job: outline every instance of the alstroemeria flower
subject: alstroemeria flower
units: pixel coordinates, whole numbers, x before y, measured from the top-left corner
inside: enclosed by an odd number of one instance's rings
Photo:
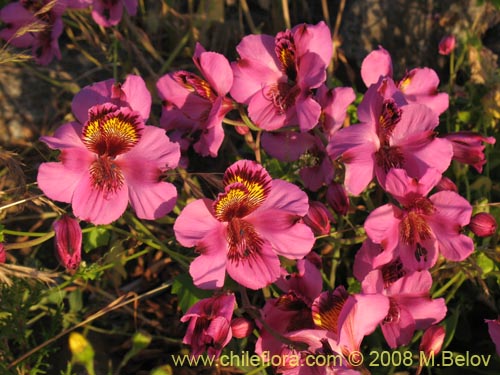
[[[312,369],[305,367],[303,362],[299,367],[292,368],[290,366],[278,370],[287,375],[298,374],[303,375],[311,373],[324,375],[335,374],[349,375],[366,373],[366,368],[361,365],[363,361],[359,358],[362,339],[374,331],[378,325],[387,315],[390,306],[388,297],[381,294],[360,294],[350,295],[342,285],[333,291],[322,293],[314,302],[312,307],[313,319],[317,329],[313,330],[302,329],[284,336],[291,340],[306,344],[308,349],[294,353],[304,357],[309,355],[316,356],[336,356],[336,361]],[[308,372],[303,372],[302,368],[306,368]]]
[[[209,156],[216,157],[219,149],[224,139],[224,131],[222,125],[223,118],[233,107],[233,102],[226,96],[233,83],[233,74],[229,62],[223,55],[213,52],[208,52],[197,42],[193,60],[203,77],[186,71],[178,71],[162,76],[156,84],[160,98],[164,101],[160,123],[166,130],[180,131],[184,137],[196,137],[200,139],[194,144],[195,151],[203,156]]]
[[[322,109],[319,122],[323,131],[329,139],[342,127],[346,118],[348,106],[355,100],[356,96],[353,89],[350,87],[337,87],[329,90],[326,85],[321,85],[316,92],[316,98]]]
[[[76,122],[64,124],[53,135],[40,138],[51,148],[61,150],[60,162],[48,162],[41,165],[38,172],[38,186],[51,199],[72,204],[73,212],[78,218],[97,224],[107,224],[119,218],[130,203],[138,217],[145,219],[155,219],[163,216],[169,212],[175,204],[177,193],[174,185],[159,180],[161,173],[176,167],[180,156],[179,145],[170,142],[163,129],[145,125],[141,113],[126,107],[119,107],[111,103],[92,106],[88,112],[88,118],[83,124]],[[74,114],[79,118],[78,112]]]
[[[367,293],[380,293],[389,297],[390,307],[387,315],[381,323],[382,332],[389,346],[393,348],[408,344],[411,340],[416,330],[423,330],[439,322],[445,317],[447,310],[444,298],[431,299],[429,293],[432,283],[432,277],[428,271],[414,272],[405,272],[400,261],[396,260],[379,269],[371,271],[362,282],[362,292]]]
[[[252,289],[259,289],[275,281],[281,274],[278,254],[293,259],[303,258],[311,249],[314,242],[314,236],[310,228],[299,222],[300,218],[306,215],[309,207],[307,195],[293,184],[277,179],[273,180],[262,166],[252,161],[242,160],[230,166],[224,174],[223,182],[225,189],[215,201],[208,199],[200,199],[190,203],[184,208],[174,224],[174,229],[177,240],[185,247],[195,247],[200,254],[190,265],[190,272],[196,285],[202,289],[223,287],[226,269],[231,277],[242,285]]]
[[[400,203],[401,208],[391,203],[379,207],[370,213],[364,225],[367,234],[373,242],[382,246],[383,251],[393,255],[393,259],[399,256],[404,266],[410,270],[422,270],[427,269],[434,265],[440,252],[446,259],[454,261],[461,261],[468,257],[474,250],[474,244],[471,238],[462,233],[462,228],[469,223],[472,212],[472,208],[469,202],[453,191],[441,191],[429,197],[426,196],[439,181],[442,175],[432,168],[419,180],[409,177],[403,169],[392,169],[387,176],[386,190]]]
[[[339,130],[330,140],[326,150],[333,160],[340,156],[346,168],[345,177],[345,184],[347,191],[354,195],[360,194],[367,186],[375,175],[379,183],[384,187],[387,173],[394,168],[401,168],[406,170],[411,177],[421,178],[429,168],[434,168],[442,173],[449,167],[453,153],[451,144],[445,140],[437,138],[434,130],[439,124],[438,115],[426,106],[421,104],[405,104],[404,100],[398,95],[391,80],[381,79],[377,84],[369,87],[358,109],[358,116],[361,122]]]
[[[299,125],[302,131],[307,131],[317,125],[321,112],[321,106],[313,97],[311,90],[319,87],[326,81],[326,69],[331,59],[333,51],[330,30],[323,21],[315,25],[302,24],[283,32],[279,32],[275,37],[268,35],[251,35],[244,37],[237,47],[240,59],[232,65],[234,76],[234,83],[231,89],[231,96],[237,101],[248,105],[248,112],[251,119],[257,126],[265,130],[275,130],[288,125]]]
[[[138,0],[92,0],[92,17],[96,23],[104,27],[109,27],[117,25],[121,20],[123,13],[123,9],[124,7],[130,16],[135,16],[137,12]],[[88,2],[80,0],[81,5],[76,2],[76,7],[83,7],[84,4]]]
[[[216,296],[200,300],[188,309],[181,319],[181,322],[189,322],[186,333],[183,339],[183,343],[191,345],[191,352],[194,357],[198,357],[206,351],[209,357],[218,358],[223,348],[228,344],[232,337],[231,322],[233,311],[236,306],[236,300],[234,294],[221,294]]]
[[[57,42],[63,31],[63,22],[61,17],[66,8],[66,2],[63,0],[59,0],[53,3],[49,8],[50,0],[37,0],[35,1],[21,1],[8,4],[0,10],[0,20],[7,25],[0,32],[0,37],[14,46],[20,48],[26,48],[31,47],[33,56],[36,62],[42,65],[47,65],[52,61],[54,57],[61,59],[61,53]],[[37,29],[41,30],[37,32],[28,32],[16,37],[19,30],[32,24],[31,29]]]
[[[398,91],[408,103],[418,103],[426,105],[438,115],[442,114],[449,107],[449,98],[447,93],[438,93],[439,78],[436,72],[429,68],[415,68],[409,71],[396,85]],[[379,46],[379,49],[373,51],[364,58],[361,67],[361,74],[363,81],[367,87],[378,82],[380,78],[388,78],[392,80],[392,60],[390,54],[383,47]]]

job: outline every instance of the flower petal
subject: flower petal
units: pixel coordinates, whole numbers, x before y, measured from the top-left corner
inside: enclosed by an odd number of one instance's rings
[[[212,209],[213,201],[208,199],[199,199],[188,204],[182,211],[176,220],[173,227],[177,241],[182,245],[186,247],[190,247],[197,246],[199,242],[205,238],[214,228],[219,226],[220,222],[215,217]]]
[[[373,84],[377,83],[380,77],[392,77],[393,73],[392,60],[390,55],[388,51],[381,46],[379,46],[379,49],[373,51],[366,56],[362,63],[361,68],[361,76],[363,81],[367,87]]]

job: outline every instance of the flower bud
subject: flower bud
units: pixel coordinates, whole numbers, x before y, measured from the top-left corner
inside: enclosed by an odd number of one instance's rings
[[[495,345],[497,354],[500,355],[500,316],[498,319],[492,320],[485,319],[485,323],[487,323],[488,327],[488,332],[490,336],[491,339]]]
[[[5,263],[6,261],[6,251],[3,243],[0,243],[0,263]]]
[[[443,176],[436,186],[436,190],[439,191],[453,191],[458,193],[458,189],[455,183],[447,177]]]
[[[349,198],[346,191],[342,185],[337,183],[333,182],[328,187],[326,194],[326,199],[328,203],[337,214],[342,215],[346,215],[350,205]]]
[[[447,35],[442,38],[440,42],[439,41],[438,50],[439,54],[444,55],[448,55],[455,49],[456,45],[456,38],[452,35]]]
[[[250,320],[242,317],[238,317],[233,319],[232,318],[231,325],[232,336],[238,338],[243,338],[247,337],[252,333],[254,326],[253,322]]]
[[[55,233],[55,242],[58,256],[61,264],[69,270],[73,270],[77,269],[81,261],[82,233],[80,226],[77,220],[65,215],[62,216],[62,217],[54,222],[53,226]]]
[[[443,136],[452,143],[453,150],[453,159],[461,163],[472,165],[480,174],[482,172],[483,166],[486,162],[484,151],[485,147],[484,143],[495,144],[496,140],[494,137],[486,137],[478,133],[467,131],[462,131],[458,132],[452,133]]]
[[[436,355],[440,352],[444,341],[445,335],[445,330],[443,326],[433,325],[426,330],[423,335],[420,345],[419,350],[424,352],[427,358],[431,354]]]
[[[309,205],[309,211],[303,219],[304,223],[311,228],[315,235],[325,235],[329,233],[331,228],[330,224],[331,216],[326,206],[322,203],[318,201],[312,201]]]
[[[492,236],[496,232],[497,228],[497,224],[495,218],[491,214],[484,212],[480,212],[472,217],[470,222],[469,227],[474,234],[478,236],[483,237]]]

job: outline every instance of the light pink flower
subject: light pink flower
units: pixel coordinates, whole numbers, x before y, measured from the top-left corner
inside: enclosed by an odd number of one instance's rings
[[[456,38],[452,35],[445,35],[440,41],[438,46],[438,50],[439,54],[444,55],[448,55],[455,49],[456,45]]]
[[[55,241],[57,253],[61,264],[68,270],[75,270],[78,268],[81,261],[82,239],[82,231],[78,221],[67,215],[64,215],[54,222],[53,226],[55,234]]]
[[[411,340],[416,330],[422,330],[441,321],[445,317],[447,310],[444,299],[440,298],[432,300],[429,293],[432,283],[432,277],[428,271],[414,272],[408,272],[404,270],[400,261],[396,260],[379,269],[371,271],[362,282],[362,292],[367,293],[380,293],[389,297],[390,307],[387,315],[381,323],[382,332],[389,346],[393,348],[408,344]]]
[[[233,311],[236,306],[236,300],[234,294],[221,294],[213,297],[202,299],[189,308],[185,315],[181,318],[181,322],[189,322],[186,333],[183,339],[183,343],[191,345],[191,352],[194,357],[198,357],[206,351],[209,357],[218,358],[223,348],[228,344],[232,337],[231,322]]]
[[[382,245],[383,251],[392,254],[392,259],[400,257],[404,266],[410,270],[426,270],[435,264],[439,252],[447,259],[453,261],[461,261],[468,257],[474,250],[474,245],[472,239],[462,233],[462,228],[470,222],[472,208],[468,201],[453,191],[441,191],[429,197],[426,196],[432,188],[440,181],[441,174],[432,168],[419,180],[411,178],[402,169],[392,169],[387,176],[386,190],[399,202],[400,207],[390,203],[380,207],[371,212],[364,225],[368,237],[376,244]]]
[[[124,6],[129,16],[135,16],[137,12],[138,0],[115,0],[111,1],[107,0],[93,0],[92,5],[92,16],[95,22],[100,25],[104,27],[109,27],[117,25],[120,21],[122,17]]]
[[[485,319],[486,324],[487,323],[488,327],[488,331],[491,339],[495,345],[497,354],[500,355],[500,316],[499,318],[495,320],[491,320]]]
[[[397,90],[404,98],[408,103],[418,103],[426,105],[439,115],[443,113],[448,108],[449,102],[448,94],[438,92],[439,78],[436,72],[429,68],[415,68],[409,71],[396,85]],[[383,47],[379,46],[379,49],[371,52],[364,60],[361,67],[361,75],[364,82],[367,87],[378,82],[382,78],[393,78],[392,60],[390,54]]]
[[[63,22],[61,17],[66,8],[66,4],[65,0],[59,0],[55,2],[53,6],[49,8],[44,8],[51,2],[48,0],[40,0],[36,1],[21,1],[8,4],[0,10],[0,20],[6,24],[6,27],[0,31],[0,37],[16,47],[21,48],[26,48],[31,47],[33,56],[36,62],[42,65],[47,65],[52,61],[54,57],[61,59],[61,55],[58,43],[58,40],[63,31]],[[31,32],[18,36],[15,35],[20,29],[29,25],[34,25],[42,30],[38,32]]]
[[[321,112],[321,106],[313,97],[311,90],[319,87],[326,81],[326,69],[332,56],[332,42],[329,28],[323,21],[315,25],[300,24],[289,30],[278,33],[275,37],[268,35],[251,35],[244,37],[237,47],[237,51],[240,57],[238,61],[232,64],[234,75],[234,83],[231,89],[231,96],[237,101],[248,105],[248,112],[251,119],[257,126],[265,130],[275,130],[288,125],[299,125],[302,131],[307,131],[317,125]]]
[[[497,140],[493,137],[486,137],[478,133],[467,131],[461,131],[459,132],[451,133],[444,136],[444,138],[451,142],[453,149],[453,159],[462,163],[472,165],[480,174],[486,161],[484,153],[485,146],[484,143],[495,144]]]
[[[51,199],[72,204],[74,214],[79,218],[97,224],[107,224],[119,218],[130,203],[138,217],[145,219],[155,219],[163,216],[169,212],[175,204],[177,194],[174,186],[170,183],[158,181],[162,172],[176,167],[180,156],[179,146],[171,142],[162,129],[145,125],[143,118],[146,112],[140,105],[137,111],[127,106],[120,107],[112,103],[111,97],[108,103],[90,106],[87,117],[83,117],[83,108],[87,108],[90,100],[74,101],[75,116],[83,123],[74,122],[65,124],[58,129],[53,136],[46,136],[41,138],[51,149],[61,149],[60,162],[43,163],[38,170],[38,185],[47,196]],[[135,102],[128,91],[126,106]],[[89,92],[78,97],[88,99]]]
[[[314,242],[314,236],[310,228],[297,221],[308,212],[308,199],[306,194],[294,185],[282,180],[272,179],[263,167],[253,161],[241,160],[231,165],[224,174],[223,182],[225,189],[215,201],[208,199],[200,199],[190,203],[184,208],[174,224],[175,237],[183,246],[196,248],[200,255],[191,263],[190,272],[196,286],[206,289],[223,287],[226,270],[233,279],[242,285],[252,289],[259,289],[275,281],[281,274],[278,254],[291,259],[302,258],[310,251]]]
[[[419,178],[423,176],[429,168],[434,168],[442,173],[449,167],[453,153],[451,144],[445,140],[437,138],[434,130],[439,124],[438,115],[426,106],[421,104],[405,104],[395,90],[391,79],[383,79],[378,84],[370,86],[358,109],[358,116],[361,122],[339,130],[330,140],[326,150],[333,160],[340,157],[346,168],[345,177],[345,186],[347,191],[354,195],[359,195],[368,185],[375,175],[379,183],[384,187],[387,173],[394,168],[404,168],[411,177]]]
[[[229,62],[223,55],[213,52],[208,52],[197,42],[193,61],[202,74],[203,78],[195,74],[185,71],[178,71],[162,76],[158,81],[156,86],[160,97],[163,101],[161,124],[167,131],[174,130],[181,131],[184,137],[194,136],[200,139],[194,144],[195,151],[203,156],[209,156],[216,157],[219,149],[224,139],[224,131],[222,125],[223,118],[233,107],[233,102],[226,96],[233,83],[233,74]]]

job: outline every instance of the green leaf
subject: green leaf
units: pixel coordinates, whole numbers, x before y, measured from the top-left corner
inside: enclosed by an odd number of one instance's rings
[[[86,254],[87,253],[94,249],[102,246],[106,246],[109,242],[110,238],[110,232],[106,229],[102,227],[94,227],[88,232],[84,234],[83,239],[83,248]]]
[[[151,375],[173,375],[173,371],[171,366],[169,365],[165,365],[160,367],[159,367],[152,370],[150,374]]]
[[[178,304],[182,311],[185,312],[193,305],[201,299],[210,297],[212,294],[210,291],[198,289],[198,288],[194,286],[193,282],[189,274],[185,273],[184,274],[180,274],[174,279],[172,287],[172,293],[177,295],[179,300]]]
[[[489,273],[493,271],[495,267],[494,261],[492,260],[487,256],[483,253],[478,253],[477,257],[476,258],[477,265],[481,268],[482,272],[482,278],[483,278],[487,277]]]

